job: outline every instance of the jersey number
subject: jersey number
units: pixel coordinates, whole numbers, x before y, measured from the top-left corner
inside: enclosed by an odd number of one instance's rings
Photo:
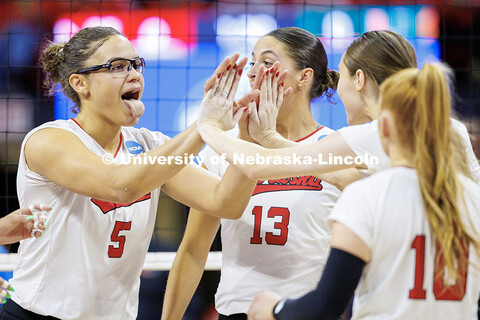
[[[110,237],[112,242],[118,242],[118,246],[110,245],[108,247],[108,256],[111,258],[120,258],[123,254],[125,244],[126,240],[126,236],[122,235],[119,235],[120,232],[124,230],[130,230],[131,228],[131,221],[127,222],[120,221],[116,221],[115,224],[114,228]]]
[[[454,285],[446,285],[444,282],[446,270],[443,254],[439,254],[440,248],[439,244],[437,242],[435,254],[435,262],[433,292],[436,300],[462,301],[466,291],[466,286],[469,250],[468,245],[465,245],[463,254],[467,259],[463,260],[457,267],[459,277]],[[411,247],[416,250],[415,267],[415,273],[414,288],[409,291],[409,299],[426,299],[426,291],[423,287],[424,277],[425,251],[425,235],[417,235],[414,240]]]
[[[288,208],[278,207],[271,207],[268,211],[267,217],[270,218],[281,217],[281,221],[274,223],[274,229],[280,230],[280,234],[276,235],[272,232],[265,232],[265,240],[268,245],[283,245],[287,242],[288,232],[289,219],[290,213]],[[252,215],[254,216],[254,231],[250,241],[251,244],[262,244],[262,237],[260,237],[260,233],[262,218],[262,206],[255,206],[252,211]]]

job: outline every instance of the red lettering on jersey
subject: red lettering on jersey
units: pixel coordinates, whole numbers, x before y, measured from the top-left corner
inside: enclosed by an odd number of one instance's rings
[[[131,206],[131,205],[151,198],[151,193],[148,193],[135,201],[130,203],[125,203],[125,204],[109,202],[97,199],[91,198],[91,201],[100,208],[101,211],[105,214],[111,211],[117,209],[115,208],[126,207]]]
[[[267,192],[285,191],[294,190],[302,190],[321,191],[323,188],[322,183],[321,185],[322,180],[312,176],[302,176],[298,177],[294,177],[282,179],[261,181],[257,181],[257,184],[252,196],[262,193]]]

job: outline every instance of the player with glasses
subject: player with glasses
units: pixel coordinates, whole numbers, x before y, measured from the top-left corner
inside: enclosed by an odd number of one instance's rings
[[[145,67],[145,62],[144,58],[138,57],[134,59],[120,58],[116,58],[104,64],[91,66],[92,67],[82,68],[74,73],[81,74],[88,74],[86,73],[97,71],[105,68],[108,69],[113,77],[121,77],[125,76],[129,73],[132,68],[142,74],[144,73]]]
[[[21,241],[18,265],[11,283],[15,289],[10,300],[0,310],[0,319],[65,319],[102,320],[135,319],[137,315],[140,276],[154,227],[160,189],[186,205],[219,217],[238,218],[245,208],[255,184],[233,167],[221,180],[195,165],[174,162],[166,163],[124,164],[122,160],[141,154],[152,159],[198,154],[204,143],[193,125],[172,139],[159,132],[134,128],[145,108],[141,100],[144,87],[143,73],[145,65],[144,59],[139,57],[129,40],[115,29],[107,27],[83,28],[65,44],[48,43],[42,54],[42,66],[46,75],[46,86],[53,91],[58,84],[79,110],[75,119],[53,121],[41,125],[27,134],[22,145],[17,176],[17,191],[21,208],[41,201],[56,209],[48,218],[48,228],[39,239]],[[233,100],[246,59],[239,61],[237,53],[222,62],[205,86],[206,94],[203,103],[233,106]],[[239,101],[239,105],[245,105],[256,97],[255,91]],[[237,112],[228,125],[233,127],[242,112]]]

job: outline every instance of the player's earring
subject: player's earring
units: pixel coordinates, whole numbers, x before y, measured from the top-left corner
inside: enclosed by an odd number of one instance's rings
[[[307,83],[307,81],[302,81],[304,82],[300,82],[298,83],[298,87],[301,91],[302,89]]]

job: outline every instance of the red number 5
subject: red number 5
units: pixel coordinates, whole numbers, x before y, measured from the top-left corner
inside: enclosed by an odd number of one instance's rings
[[[445,285],[444,281],[445,277],[446,268],[443,254],[439,254],[440,250],[440,246],[437,241],[435,255],[435,262],[433,292],[436,300],[461,301],[465,295],[467,282],[468,260],[469,250],[468,245],[464,242],[463,250],[463,254],[466,258],[458,264],[457,269],[459,276],[454,285]],[[424,277],[425,247],[425,235],[417,235],[412,244],[412,248],[416,250],[415,269],[415,275],[414,288],[409,291],[409,299],[426,299],[426,291],[423,287]]]
[[[268,212],[267,217],[272,218],[279,216],[281,217],[281,221],[274,223],[274,229],[280,230],[280,234],[276,235],[272,232],[265,232],[265,240],[267,244],[272,245],[283,245],[287,242],[288,234],[288,229],[290,212],[289,212],[288,208],[278,207],[271,207]],[[260,233],[262,217],[262,206],[256,206],[252,211],[252,215],[254,215],[254,230],[253,235],[250,242],[252,244],[262,244],[262,238],[260,237]]]
[[[120,221],[116,221],[115,224],[113,231],[110,238],[112,242],[118,242],[118,247],[111,245],[108,246],[108,256],[111,258],[119,258],[123,255],[124,247],[126,240],[126,236],[123,235],[119,235],[120,231],[126,230],[130,230],[131,228],[131,221],[127,222]]]

